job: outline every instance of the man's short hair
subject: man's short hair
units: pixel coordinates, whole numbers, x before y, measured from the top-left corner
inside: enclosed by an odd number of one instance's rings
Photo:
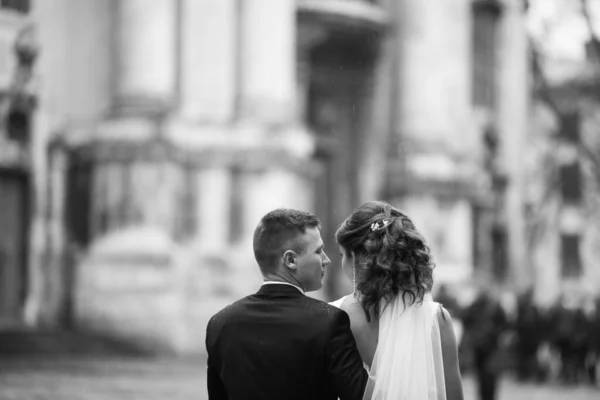
[[[279,259],[285,251],[292,250],[300,254],[304,253],[305,247],[305,243],[301,240],[300,236],[306,233],[307,227],[320,228],[320,221],[316,216],[310,213],[292,209],[276,209],[266,214],[261,220],[255,230],[253,238],[253,247],[255,258],[262,272],[272,272],[276,267]]]

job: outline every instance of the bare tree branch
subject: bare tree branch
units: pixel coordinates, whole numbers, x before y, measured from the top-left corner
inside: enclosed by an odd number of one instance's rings
[[[541,52],[533,38],[530,36],[531,65],[534,79],[537,99],[545,104],[557,119],[558,130],[550,136],[553,146],[558,146],[568,140],[563,131],[566,127],[569,116],[568,108],[567,100],[561,96],[561,91],[554,87],[547,75],[544,66]],[[531,213],[527,218],[528,222],[527,238],[529,245],[534,245],[539,242],[556,216],[549,219],[549,213],[555,212],[554,203],[560,199],[559,194],[560,187],[557,172],[558,165],[549,152],[549,159],[544,159],[542,171],[547,171],[548,175],[542,175],[543,183],[543,192],[541,197],[535,199]],[[590,49],[596,54],[590,60],[593,64],[588,65],[599,72],[593,75],[592,80],[585,79],[581,81],[586,89],[593,88],[596,94],[591,101],[597,103],[600,98],[600,48],[600,33],[594,29],[594,20],[590,10],[590,0],[580,0],[581,10],[591,37]],[[597,185],[600,185],[600,154],[596,141],[592,144],[581,135],[579,140],[571,144],[575,145],[581,161],[587,165]],[[599,206],[600,202],[594,196],[594,206]],[[566,85],[577,85],[576,81],[566,83]],[[578,94],[578,85],[571,88]]]
[[[530,47],[532,55],[532,64],[534,75],[540,87],[538,91],[539,97],[555,114],[559,121],[559,125],[562,125],[565,115],[561,109],[557,101],[552,94],[552,88],[541,64],[540,54],[532,38],[530,40]],[[600,40],[594,29],[591,15],[589,7],[589,0],[580,0],[582,11],[592,38],[594,49],[599,57],[596,61],[600,60]],[[577,149],[580,155],[585,159],[591,162],[597,173],[597,177],[600,182],[600,156],[581,141],[577,145]]]
[[[558,104],[552,96],[551,93],[551,88],[540,61],[540,55],[535,45],[530,38],[530,46],[532,58],[532,64],[534,77],[538,78],[536,80],[541,86],[539,93],[540,98],[549,106],[559,119],[562,119],[563,114]]]
[[[584,158],[588,160],[594,165],[597,179],[600,183],[600,157],[593,151],[587,146],[583,143],[580,142],[577,147],[579,152]]]

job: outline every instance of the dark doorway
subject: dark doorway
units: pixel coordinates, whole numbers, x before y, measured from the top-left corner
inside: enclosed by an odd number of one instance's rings
[[[28,185],[26,173],[0,169],[0,322],[14,322],[21,319],[21,311],[25,296],[26,284],[27,242],[29,226],[28,219]]]

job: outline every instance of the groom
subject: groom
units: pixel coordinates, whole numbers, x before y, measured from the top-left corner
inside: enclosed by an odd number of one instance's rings
[[[212,317],[207,326],[206,346],[208,353],[208,368],[207,385],[210,400],[264,399],[333,400],[361,400],[364,392],[367,376],[350,329],[349,317],[346,312],[315,299],[305,296],[305,292],[321,289],[325,269],[331,262],[324,251],[317,217],[309,213],[290,209],[277,209],[265,215],[255,229],[253,242],[254,254],[265,281],[257,293],[246,297],[225,308]]]

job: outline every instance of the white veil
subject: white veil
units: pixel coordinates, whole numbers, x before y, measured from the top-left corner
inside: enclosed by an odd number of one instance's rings
[[[405,308],[400,295],[386,306],[379,320],[379,338],[377,348],[369,374],[369,378],[363,400],[446,400],[446,396],[443,365],[439,325],[437,315],[440,304],[433,302],[431,295],[427,293],[421,305],[415,304]]]

